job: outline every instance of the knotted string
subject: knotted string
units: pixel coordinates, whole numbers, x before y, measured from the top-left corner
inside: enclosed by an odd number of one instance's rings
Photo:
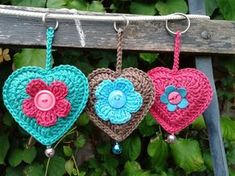
[[[52,45],[54,37],[54,31],[55,31],[53,27],[49,27],[47,30],[46,35],[46,70],[48,70],[52,68]]]
[[[180,53],[181,41],[181,34],[178,30],[175,34],[174,49],[174,59],[173,70],[174,72],[178,71],[179,67],[179,57]]]
[[[123,34],[123,30],[120,28],[119,27],[117,34],[117,55],[116,70],[116,74],[119,76],[121,74],[122,66],[122,46]]]

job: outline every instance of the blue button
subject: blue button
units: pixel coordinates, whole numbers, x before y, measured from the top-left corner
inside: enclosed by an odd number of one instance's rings
[[[124,93],[122,91],[118,90],[115,90],[111,92],[108,99],[110,106],[114,107],[112,108],[118,108],[116,109],[123,107],[125,105],[126,101],[126,97]]]

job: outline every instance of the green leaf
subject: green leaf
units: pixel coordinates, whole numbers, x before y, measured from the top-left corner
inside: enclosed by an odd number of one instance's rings
[[[21,149],[17,149],[17,148],[13,150],[10,152],[10,154],[8,160],[9,164],[13,167],[15,167],[19,165],[22,161],[22,157],[23,151]]]
[[[209,170],[210,168],[211,172],[213,169],[212,158],[210,153],[209,152],[205,152],[203,155],[203,157],[205,164]]]
[[[225,139],[235,141],[235,121],[234,121],[228,117],[224,117],[222,118],[221,119],[221,126],[222,134]]]
[[[229,20],[235,20],[235,1],[233,0],[217,0],[218,5],[220,9],[220,11],[222,14],[224,18],[224,19]]]
[[[168,157],[169,151],[168,144],[158,136],[159,137],[157,137],[153,139],[149,142],[147,150],[148,154],[151,158],[151,163],[156,167],[161,167],[165,165],[167,157]]]
[[[195,120],[192,124],[192,128],[199,130],[207,128],[206,127],[205,122],[203,116],[201,116]]]
[[[139,136],[135,135],[136,136],[132,136],[128,138],[128,139],[124,141],[123,146],[123,155],[130,160],[133,161],[137,159],[141,151],[141,141]]]
[[[47,0],[11,0],[12,5],[23,6],[38,7],[45,7],[46,1]]]
[[[50,164],[48,171],[48,176],[62,176],[66,173],[65,166],[65,162],[64,158],[57,156],[55,156],[51,159]]]
[[[14,56],[14,61],[16,69],[20,68],[24,66],[37,66],[44,67],[45,65],[46,54],[44,49],[21,49],[23,50],[19,53],[16,53]]]
[[[41,165],[37,163],[36,164],[28,165],[24,170],[24,176],[40,176],[44,175],[44,170],[43,165]]]
[[[8,137],[7,135],[1,135],[0,138],[0,147],[1,145],[0,154],[0,164],[4,164],[4,162],[5,158],[10,146],[9,142]]]
[[[79,0],[73,0],[71,1],[67,4],[68,9],[69,8],[71,8],[79,10],[86,11],[87,9],[87,5],[86,1],[82,0],[77,1]]]
[[[128,161],[125,163],[124,170],[124,171],[122,175],[125,176],[150,176],[152,175],[148,172],[143,171],[141,168],[141,167],[138,162],[134,161]]]
[[[24,150],[22,156],[23,161],[29,164],[32,163],[32,162],[35,158],[37,153],[36,149],[34,146],[30,148]]]
[[[197,171],[201,171],[205,168],[204,163],[202,156],[201,151],[199,144],[197,140],[185,139],[178,139],[176,143],[170,145],[172,155],[176,164],[180,167],[185,170],[185,172],[189,174],[189,173]]]
[[[149,63],[150,64],[151,64],[155,61],[156,61],[159,55],[155,53],[140,53],[140,58],[145,61]]]
[[[97,1],[93,0],[91,4],[88,5],[88,10],[87,8],[88,11],[99,12],[105,12],[105,10],[102,3],[99,1]]]
[[[47,8],[61,8],[66,7],[66,0],[47,0]]]
[[[134,14],[138,14],[149,15],[155,15],[156,11],[155,9],[155,5],[154,4],[142,3],[136,2],[132,2],[130,6],[130,12]]]
[[[205,0],[206,14],[206,15],[211,16],[216,8],[218,8],[217,0]]]
[[[64,154],[68,157],[72,156],[73,152],[71,147],[69,146],[63,146],[63,150]]]
[[[187,13],[188,11],[188,7],[185,1],[186,0],[167,0],[165,1],[161,0],[157,2],[155,6],[157,10],[158,10],[160,15],[165,15],[177,12]]]
[[[113,176],[117,175],[117,171],[116,168],[117,168],[119,163],[117,159],[114,158],[114,156],[106,155],[104,158],[104,163],[102,164],[106,170],[107,170],[108,174]]]
[[[78,122],[78,123],[80,126],[84,126],[88,124],[89,122],[89,116],[85,113],[84,113],[79,117]]]
[[[21,170],[20,170],[17,168],[8,167],[6,170],[6,175],[4,176],[22,176]]]
[[[72,175],[74,168],[74,162],[71,160],[67,160],[69,161],[66,161],[65,165],[65,169],[66,171],[69,175],[70,176]]]
[[[77,138],[75,142],[75,146],[79,149],[83,147],[85,145],[86,141],[86,137],[82,134],[80,134]]]

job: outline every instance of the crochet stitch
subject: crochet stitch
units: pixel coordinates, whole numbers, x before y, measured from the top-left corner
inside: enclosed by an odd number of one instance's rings
[[[155,98],[154,103],[150,110],[150,112],[157,121],[168,133],[173,134],[179,132],[190,124],[203,113],[210,103],[212,99],[213,92],[209,81],[205,74],[198,70],[193,68],[179,69],[180,40],[180,34],[181,33],[177,32],[175,38],[174,59],[173,70],[167,68],[161,67],[157,67],[149,71],[148,75],[152,80],[154,84],[155,90]]]
[[[33,79],[27,86],[26,91],[30,96],[30,98],[24,100],[23,103],[23,111],[25,114],[27,116],[35,118],[37,123],[42,126],[47,127],[55,125],[57,121],[57,117],[66,117],[69,113],[71,109],[71,105],[70,104],[65,98],[66,97],[68,92],[67,87],[63,82],[56,81],[52,82],[49,86],[41,80],[39,79]]]
[[[134,90],[134,86],[130,80],[123,78],[119,78],[114,81],[108,80],[106,80],[102,81],[97,87],[95,93],[96,98],[97,100],[95,104],[95,110],[97,114],[102,120],[107,121],[109,120],[111,124],[123,124],[127,122],[131,119],[131,113],[137,112],[140,108],[142,105],[143,99],[139,93]]]
[[[3,99],[5,105],[17,123],[29,133],[37,140],[44,145],[50,146],[65,134],[71,127],[80,115],[85,107],[88,97],[89,92],[88,81],[84,74],[80,70],[73,66],[67,65],[62,65],[52,68],[52,58],[51,51],[54,32],[53,28],[49,27],[47,30],[47,42],[46,69],[34,66],[22,67],[11,74],[6,81],[3,88]],[[40,100],[44,101],[44,97],[46,94],[46,98],[50,98],[50,101],[44,102],[36,101],[37,106],[41,111],[35,110],[28,102],[32,97],[38,96]],[[49,119],[44,119],[44,114],[48,109],[53,110],[53,108],[58,109],[52,113],[60,118],[52,118],[51,113]],[[31,115],[36,115],[36,118],[30,118]]]

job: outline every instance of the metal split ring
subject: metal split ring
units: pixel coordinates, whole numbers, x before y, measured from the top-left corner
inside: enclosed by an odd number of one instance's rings
[[[171,15],[180,15],[184,17],[185,17],[185,18],[187,21],[187,26],[185,30],[184,31],[180,31],[181,34],[186,33],[190,27],[191,23],[189,18],[186,14],[182,13],[175,13]],[[167,31],[172,34],[174,35],[177,33],[173,31],[168,27],[168,23],[169,19],[167,19],[166,22],[165,26]]]
[[[117,23],[115,20],[114,24],[114,28],[116,32],[123,31],[126,29],[129,24],[129,20],[127,19],[125,15],[122,15],[122,18],[123,16],[125,23],[126,21],[126,25],[125,26],[121,28],[122,27],[117,28]]]
[[[46,13],[42,16],[42,21],[45,27],[46,26],[47,27],[48,26],[47,23],[46,19],[47,21],[47,16],[50,14],[48,12]],[[58,20],[56,20],[56,24],[55,25],[54,30],[57,30],[59,26],[59,24]]]

